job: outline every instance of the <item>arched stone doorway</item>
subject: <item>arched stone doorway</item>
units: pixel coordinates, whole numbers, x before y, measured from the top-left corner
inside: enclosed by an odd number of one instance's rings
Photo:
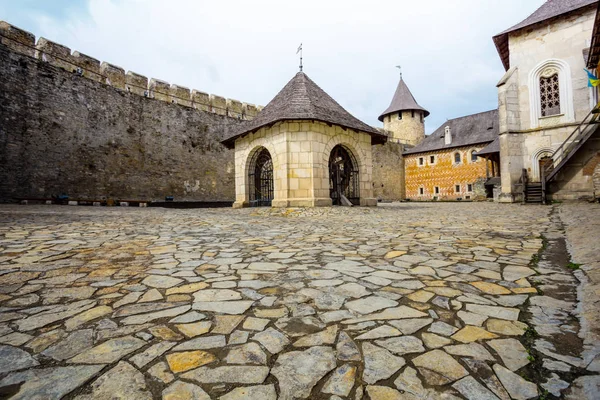
[[[359,178],[359,173],[358,164],[354,156],[348,149],[341,145],[336,145],[331,152],[329,160],[329,169],[330,195],[333,205],[342,205],[342,196],[346,197],[353,205],[360,205]]]
[[[259,149],[255,152],[249,165],[248,173],[249,193],[249,205],[252,207],[271,206],[274,195],[273,164],[271,156],[268,150],[264,147]]]

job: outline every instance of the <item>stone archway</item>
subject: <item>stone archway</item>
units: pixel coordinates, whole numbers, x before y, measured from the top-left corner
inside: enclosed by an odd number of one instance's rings
[[[551,156],[554,151],[550,148],[540,148],[532,154],[531,161],[531,170],[530,181],[537,182],[541,181],[541,165],[552,162]]]
[[[248,171],[249,197],[249,207],[271,206],[274,195],[273,161],[271,155],[267,149],[263,147],[255,151],[249,164]]]
[[[333,205],[343,205],[342,197],[346,197],[353,205],[360,205],[360,194],[359,165],[351,151],[342,145],[336,145],[331,151],[329,159],[329,171],[330,195]]]

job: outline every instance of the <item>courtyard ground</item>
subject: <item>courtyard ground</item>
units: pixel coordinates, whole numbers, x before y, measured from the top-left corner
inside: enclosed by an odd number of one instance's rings
[[[399,203],[372,208],[268,209],[199,209],[191,210],[46,206],[0,206],[0,398],[23,399],[338,399],[461,399],[598,398],[600,391],[600,327],[598,309],[600,294],[600,204],[565,204],[549,206],[528,206],[485,203]]]

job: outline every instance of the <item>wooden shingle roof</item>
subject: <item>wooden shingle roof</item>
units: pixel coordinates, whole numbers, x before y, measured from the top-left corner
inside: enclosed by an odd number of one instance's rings
[[[434,131],[431,135],[426,136],[424,140],[416,146],[404,152],[404,154],[414,154],[484,143],[491,143],[499,136],[499,124],[498,109],[488,111],[466,116],[448,120]],[[452,139],[451,144],[445,144],[445,140],[444,135],[446,126],[450,127]]]
[[[424,112],[424,116],[427,117],[430,113],[425,109],[418,104],[415,99],[408,87],[401,77],[391,102],[388,108],[378,117],[379,121],[383,121],[384,117],[389,114],[400,111],[419,110]]]
[[[368,133],[371,137],[372,144],[386,143],[387,136],[351,115],[303,72],[298,72],[271,101],[258,114],[255,119],[243,123],[232,136],[221,142],[229,148],[233,148],[236,139],[263,127],[272,125],[276,122],[290,120],[304,120],[317,121],[340,126],[345,129],[349,129]]]

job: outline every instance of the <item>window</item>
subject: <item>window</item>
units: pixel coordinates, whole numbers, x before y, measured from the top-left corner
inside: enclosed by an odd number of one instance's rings
[[[414,118],[414,110],[412,110],[411,113],[411,117]]]
[[[461,189],[460,185],[455,185],[455,191],[456,193],[460,193]]]
[[[542,117],[556,115],[560,114],[560,94],[558,72],[548,77],[540,76],[540,95],[541,115]]]
[[[471,152],[471,162],[477,162],[478,160],[478,155],[477,157],[476,152],[477,151],[473,150]]]
[[[531,128],[571,122],[575,121],[573,86],[572,85],[572,75],[569,64],[565,61],[556,58],[552,58],[543,61],[538,64],[530,71],[527,83],[529,87],[529,91]],[[543,121],[544,118],[551,118],[551,121]]]
[[[420,113],[420,122],[423,122],[424,118],[424,113]]]
[[[398,120],[402,120],[402,112],[399,112],[398,115]]]
[[[454,155],[454,163],[456,164],[460,164],[461,162],[461,154],[458,152],[457,151]]]
[[[435,160],[435,155],[431,155],[430,158],[429,162],[431,163],[429,164],[435,164],[436,158]]]
[[[424,164],[424,157],[419,157],[418,161],[418,165],[421,166],[425,165]]]
[[[436,186],[434,189],[434,192],[436,195],[439,194],[439,187]]]
[[[473,185],[471,184],[467,184],[467,190],[468,192],[472,192],[473,190]]]
[[[419,195],[423,195],[424,193],[424,189],[425,188],[421,187],[419,189]]]

